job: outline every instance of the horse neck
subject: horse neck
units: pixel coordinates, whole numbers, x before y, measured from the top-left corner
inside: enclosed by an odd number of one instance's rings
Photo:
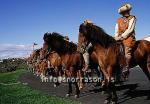
[[[73,49],[75,48],[74,47],[70,47],[72,48],[70,49],[66,47],[63,47],[68,49],[64,49],[61,51],[58,49],[54,50],[56,51],[56,54],[57,52],[59,56],[64,56],[69,55],[77,51]]]
[[[104,50],[106,51],[108,48],[103,47],[101,44],[93,42],[91,42],[93,46],[93,51],[97,53],[97,51],[103,51],[101,50],[105,51]]]
[[[94,29],[93,27],[93,31],[92,29],[90,35],[91,35],[90,40],[91,42],[101,44],[101,46],[106,47],[112,46],[110,45],[112,44],[116,44],[116,43],[115,39],[106,33],[100,28],[99,27],[95,27]]]

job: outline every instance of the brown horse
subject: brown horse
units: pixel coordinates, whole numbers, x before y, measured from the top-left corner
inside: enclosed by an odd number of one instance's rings
[[[49,80],[48,76],[49,78],[48,73],[48,63],[46,59],[42,60],[41,61],[39,64],[40,66],[41,77],[40,75],[42,82],[48,82]]]
[[[123,53],[122,48],[122,44],[117,44],[119,43],[115,41],[115,39],[106,33],[105,33],[103,29],[93,24],[89,23],[85,24],[84,22],[82,25],[81,23],[79,30],[79,34],[80,34],[85,37],[87,41],[92,43],[94,50],[96,53],[98,59],[98,63],[101,67],[101,69],[104,75],[107,85],[107,91],[108,97],[107,95],[106,101],[107,103],[111,101],[113,102],[111,103],[117,103],[117,96],[115,86],[113,82],[114,82],[114,78],[113,76],[116,71],[117,73],[117,70],[121,70],[126,65],[125,56]],[[142,69],[143,71],[146,75],[149,80],[150,80],[150,42],[143,40],[139,40],[138,42],[137,40],[133,49],[133,56],[132,63],[129,65],[132,67],[139,65]]]
[[[61,62],[61,58],[60,57],[56,52],[51,50],[51,52],[48,45],[48,44],[44,42],[42,50],[40,53],[40,58],[41,60],[45,60],[45,63],[48,65],[46,67],[48,68],[43,68],[44,70],[42,72],[42,76],[45,77],[46,77],[47,72],[50,76],[57,77],[64,75],[63,74]]]
[[[39,62],[40,58],[39,60],[40,54],[41,49],[36,49],[38,50],[34,50],[28,59],[28,64],[31,69],[32,67],[31,71],[36,74],[38,73],[38,68],[39,70],[38,65]]]
[[[97,68],[98,66],[97,62],[98,64],[98,60],[95,52],[91,49],[90,54],[90,61],[91,59],[90,63],[91,61],[90,66],[92,66],[93,68]],[[86,38],[81,34],[79,34],[78,38],[78,42],[77,51],[80,52],[81,46],[81,44],[85,42],[86,40]]]
[[[54,51],[53,51],[49,48],[48,44],[44,42],[42,50],[40,53],[40,59],[47,59],[45,60],[49,61],[49,68],[53,68],[58,69],[58,67],[61,67],[61,59],[59,55]]]
[[[77,45],[73,44],[75,43],[69,42],[66,44],[66,40],[65,42],[64,37],[57,33],[45,33],[43,38],[46,44],[47,43],[51,48],[51,49],[57,52],[61,59],[62,64],[65,70],[64,69],[65,75],[65,77],[68,78],[75,78],[82,77],[82,64],[83,60],[82,57],[79,52],[75,51],[77,50]],[[67,98],[72,92],[72,82],[75,85],[76,91],[75,97],[79,97],[80,90],[79,89],[78,80],[74,82],[73,82],[70,80],[68,80],[69,90],[68,88],[68,93],[66,94]]]
[[[90,61],[89,66],[89,70],[88,68],[89,71],[88,72],[84,71],[84,76],[89,76],[89,77],[93,76],[92,73],[93,75],[95,71],[97,75],[97,76],[102,79],[103,79],[103,75],[98,68],[100,68],[99,64],[98,63],[97,55],[96,54],[94,50],[93,52],[93,48],[90,48],[89,53],[90,57],[89,58],[89,63]],[[79,34],[78,38],[78,42],[77,51],[81,52],[83,54],[81,51],[82,44],[86,42],[86,38],[81,34]],[[99,85],[104,85],[102,83],[98,83],[97,81],[96,86]],[[85,66],[84,67],[85,69]]]

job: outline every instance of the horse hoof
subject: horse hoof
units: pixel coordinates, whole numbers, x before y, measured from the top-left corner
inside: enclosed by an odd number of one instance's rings
[[[78,98],[79,98],[79,95],[76,95],[73,97]]]
[[[57,86],[55,83],[54,85],[55,89]]]
[[[117,102],[115,101],[111,101],[111,104],[117,104]]]
[[[102,90],[101,95],[104,95],[105,93],[105,91],[103,91]]]
[[[110,104],[110,101],[109,100],[105,100],[104,103],[105,104]]]
[[[83,88],[83,86],[81,86],[80,85],[79,90],[82,90]]]
[[[70,97],[70,94],[66,94],[66,97]]]

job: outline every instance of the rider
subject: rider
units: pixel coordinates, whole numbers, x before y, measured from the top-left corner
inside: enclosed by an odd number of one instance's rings
[[[67,42],[69,42],[69,37],[68,36],[64,36],[64,40]]]
[[[132,6],[130,4],[127,4],[123,5],[123,6],[119,8],[118,13],[123,16],[121,17],[117,20],[117,23],[115,29],[115,39],[118,41],[119,40],[123,41],[123,43],[125,47],[125,54],[127,66],[126,67],[128,75],[129,73],[130,62],[132,57],[131,58],[132,49],[135,43],[135,31],[136,17],[132,15],[130,15],[130,10],[131,12]]]
[[[92,44],[86,41],[84,41],[81,45],[81,50],[80,50],[83,55],[84,60],[85,62],[85,66],[84,71],[87,71],[89,68],[89,56],[90,58],[89,54],[89,50],[92,46]],[[85,20],[84,22],[85,26],[87,24],[92,24],[92,21],[88,20]]]

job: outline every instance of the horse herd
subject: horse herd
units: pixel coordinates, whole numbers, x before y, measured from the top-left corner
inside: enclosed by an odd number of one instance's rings
[[[66,81],[68,82],[68,91],[65,97],[69,97],[72,92],[72,84],[74,84],[76,89],[75,93],[75,97],[78,98],[80,94],[80,92],[84,86],[85,83],[84,80],[86,73],[83,69],[84,69],[85,65],[84,59],[82,53],[80,52],[81,44],[86,41],[90,43],[92,43],[92,48],[89,53],[90,55],[90,69],[93,70],[97,69],[97,74],[98,72],[102,73],[102,88],[104,88],[106,92],[106,99],[104,103],[109,104],[109,103],[116,104],[118,101],[118,99],[116,91],[115,82],[116,80],[120,80],[120,77],[115,77],[117,72],[123,72],[124,68],[126,65],[126,61],[123,49],[122,50],[123,45],[122,42],[118,42],[112,37],[106,33],[105,33],[103,29],[91,23],[82,23],[79,28],[78,44],[73,43],[65,40],[63,35],[61,35],[58,33],[52,32],[54,33],[45,33],[43,37],[44,42],[42,48],[37,50],[33,51],[29,58],[27,60],[30,71],[31,69],[38,77],[39,75],[42,81],[47,81],[49,80],[49,76],[58,78],[57,82],[55,82],[55,86],[59,85],[62,81],[62,77],[67,78],[74,78],[78,79],[74,82],[70,80]],[[145,40],[138,40],[140,41],[136,41],[134,48],[133,47],[132,61],[130,65],[131,68],[135,66],[139,65],[149,80],[150,82],[150,42],[149,42]]]

